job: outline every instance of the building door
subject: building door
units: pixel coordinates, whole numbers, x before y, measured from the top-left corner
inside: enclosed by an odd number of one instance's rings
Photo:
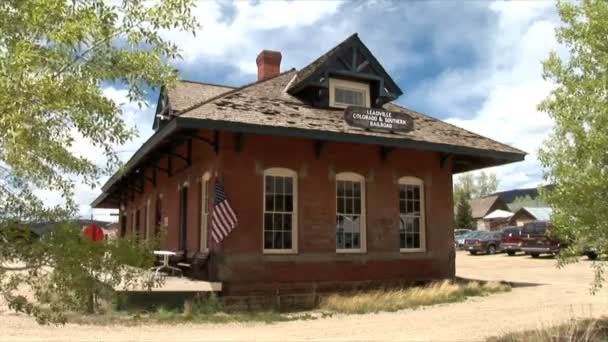
[[[188,186],[183,186],[180,190],[180,226],[179,233],[180,231],[179,238],[179,250],[186,252],[187,248],[187,225],[188,217],[187,213],[188,203]]]

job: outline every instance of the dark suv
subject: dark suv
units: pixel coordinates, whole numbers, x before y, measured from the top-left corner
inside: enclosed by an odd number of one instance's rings
[[[500,241],[502,234],[501,232],[479,232],[471,237],[467,238],[464,243],[464,249],[473,255],[480,253],[486,253],[492,255],[499,251]]]
[[[522,234],[522,229],[519,227],[507,227],[502,230],[501,242],[500,243],[500,248],[505,251],[509,256],[513,256],[519,251],[521,251],[521,248],[524,241],[524,238]]]
[[[552,235],[553,226],[548,221],[533,221],[525,224],[522,229],[522,235],[524,239],[521,249],[525,254],[530,255],[535,258],[542,254],[550,254],[555,255],[559,253],[560,249],[567,246],[563,242],[553,236]]]

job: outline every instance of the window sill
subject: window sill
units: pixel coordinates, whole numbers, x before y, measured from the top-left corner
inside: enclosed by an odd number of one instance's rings
[[[425,253],[426,251],[426,249],[424,248],[418,248],[416,249],[400,249],[400,253]]]
[[[266,249],[262,251],[264,255],[279,255],[294,254],[298,254],[298,251],[294,249],[287,250],[283,249],[279,250],[266,250]]]
[[[367,252],[366,250],[362,249],[337,249],[336,252],[336,254],[366,254]]]

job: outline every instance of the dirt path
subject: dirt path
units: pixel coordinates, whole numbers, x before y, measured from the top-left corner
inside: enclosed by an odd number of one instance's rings
[[[589,294],[589,285],[592,279],[591,263],[586,261],[557,270],[553,259],[533,259],[521,256],[509,257],[505,255],[487,256],[472,256],[459,252],[457,256],[457,273],[459,277],[490,280],[504,280],[522,283],[511,292],[482,298],[473,298],[465,302],[390,313],[359,315],[342,315],[310,321],[297,321],[273,324],[257,324],[146,325],[134,327],[108,327],[69,325],[62,327],[41,327],[29,318],[12,314],[0,307],[0,341],[30,341],[34,340],[57,341],[196,341],[255,340],[259,341],[312,340],[335,341],[372,340],[378,341],[399,340],[438,340],[461,341],[479,340],[506,332],[531,329],[567,321],[571,318],[608,315],[608,290],[593,296]]]

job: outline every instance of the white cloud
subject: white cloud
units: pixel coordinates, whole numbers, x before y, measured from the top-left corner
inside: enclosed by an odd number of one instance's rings
[[[486,61],[469,69],[453,70],[444,73],[438,78],[425,84],[424,90],[434,95],[436,109],[450,114],[450,109],[456,108],[455,116],[446,120],[451,123],[508,144],[523,150],[529,154],[523,162],[489,169],[497,174],[500,183],[499,188],[534,187],[540,183],[541,166],[537,158],[537,152],[553,127],[553,123],[547,114],[538,111],[537,106],[549,93],[554,85],[542,79],[542,68],[541,61],[548,56],[549,51],[559,48],[554,35],[554,30],[558,24],[553,3],[541,2],[502,2],[490,4],[490,8],[498,15],[498,26],[488,50],[482,58]],[[465,99],[482,98],[480,106],[473,114],[465,112],[471,108]]]
[[[197,31],[195,37],[191,33],[171,31],[164,33],[165,37],[177,43],[182,50],[183,60],[176,61],[177,65],[192,64],[202,60],[209,62],[226,63],[226,57],[230,56],[230,64],[239,67],[243,73],[252,74],[256,72],[255,57],[262,48],[271,49],[277,49],[281,42],[270,40],[261,42],[254,37],[255,33],[264,30],[292,30],[299,27],[312,25],[322,18],[335,13],[342,1],[263,1],[257,4],[247,1],[235,1],[233,11],[235,11],[233,20],[226,21],[222,19],[225,10],[217,1],[198,1],[193,13],[203,27]],[[310,37],[300,37],[300,39],[307,39]]]
[[[542,80],[540,61],[547,56],[549,50],[557,47],[553,31],[558,22],[553,2],[469,2],[461,3],[439,2],[403,3],[381,1],[343,4],[339,1],[264,1],[254,4],[249,1],[222,2],[198,1],[193,13],[203,26],[195,35],[171,31],[164,33],[165,37],[177,43],[182,50],[183,60],[172,62],[189,77],[193,74],[207,76],[222,71],[221,79],[253,79],[256,72],[255,57],[262,48],[283,50],[283,69],[303,66],[356,31],[394,78],[408,78],[404,74],[419,72],[421,66],[439,69],[417,78],[414,83],[400,84],[406,93],[402,100],[419,99],[427,107],[429,114],[440,117],[449,117],[448,121],[503,142],[511,144],[530,153],[525,162],[496,168],[503,189],[522,186],[534,186],[541,180],[536,152],[552,126],[550,118],[536,110],[537,103],[545,97],[552,85]],[[140,137],[116,149],[124,152],[119,155],[125,160],[151,135],[152,108],[142,110],[127,101],[125,90],[108,86],[103,92],[118,103],[123,103],[123,117],[129,126],[138,128]],[[83,216],[90,213],[89,203],[99,192],[98,188],[91,190],[87,188],[77,194]],[[74,151],[93,156],[91,147],[80,141]],[[450,63],[463,56],[455,56],[464,49],[465,62]],[[201,70],[208,65],[218,66],[211,70]],[[224,66],[229,72],[237,75],[224,75]],[[200,79],[214,83],[218,79]],[[472,53],[470,62],[465,59]]]

